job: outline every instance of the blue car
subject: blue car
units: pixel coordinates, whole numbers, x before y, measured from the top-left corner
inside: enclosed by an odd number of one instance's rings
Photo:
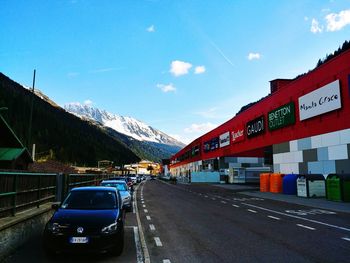
[[[120,195],[116,188],[112,187],[82,187],[72,189],[69,193],[67,197],[61,205],[53,206],[56,210],[52,217],[46,225],[44,232],[43,244],[46,253],[51,256],[59,252],[109,252],[119,256],[122,253],[124,244],[124,230],[125,210],[122,206],[122,200]]]

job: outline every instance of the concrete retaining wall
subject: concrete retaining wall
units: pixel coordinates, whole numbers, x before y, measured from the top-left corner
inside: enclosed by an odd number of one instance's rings
[[[0,262],[7,256],[15,251],[18,247],[22,245],[30,239],[33,235],[42,233],[44,229],[46,222],[49,220],[53,213],[53,211],[51,208],[51,204],[46,204],[38,208],[33,209],[16,214],[16,216],[12,217],[4,218],[0,219]]]

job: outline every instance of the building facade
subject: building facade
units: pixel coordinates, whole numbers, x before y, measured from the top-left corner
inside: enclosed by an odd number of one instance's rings
[[[204,171],[217,171],[237,167],[270,166],[272,172],[301,174],[310,173],[318,173],[326,176],[331,173],[350,173],[350,51],[348,50],[306,74],[293,80],[285,79],[277,79],[270,82],[271,93],[261,100],[218,127],[197,139],[185,147],[171,158],[171,173],[175,175],[184,175],[189,172]]]

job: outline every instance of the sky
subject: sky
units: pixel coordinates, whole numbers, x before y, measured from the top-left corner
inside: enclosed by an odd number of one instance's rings
[[[245,105],[270,94],[269,81],[278,78],[293,78],[314,68],[318,60],[335,51],[346,40],[350,40],[350,0],[165,0],[21,0],[0,0],[0,72],[23,85],[32,86],[33,72],[36,68],[36,87],[62,107],[66,103],[76,102],[87,104],[123,116],[131,116],[184,142],[188,143],[230,119]]]

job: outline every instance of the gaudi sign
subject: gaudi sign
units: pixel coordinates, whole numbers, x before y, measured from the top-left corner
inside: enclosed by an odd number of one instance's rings
[[[307,94],[299,98],[299,116],[301,121],[306,119],[326,113],[332,111],[336,109],[341,108],[341,98],[339,80],[330,83],[321,88]]]
[[[220,135],[219,139],[220,138],[219,144],[220,142],[220,148],[226,146],[230,145],[230,133],[228,132],[225,133]]]
[[[264,117],[263,115],[247,123],[246,128],[246,133],[248,138],[252,138],[253,137],[261,134],[265,132]]]
[[[295,109],[294,102],[293,102],[286,104],[268,113],[268,127],[270,131],[278,129],[295,123]]]

